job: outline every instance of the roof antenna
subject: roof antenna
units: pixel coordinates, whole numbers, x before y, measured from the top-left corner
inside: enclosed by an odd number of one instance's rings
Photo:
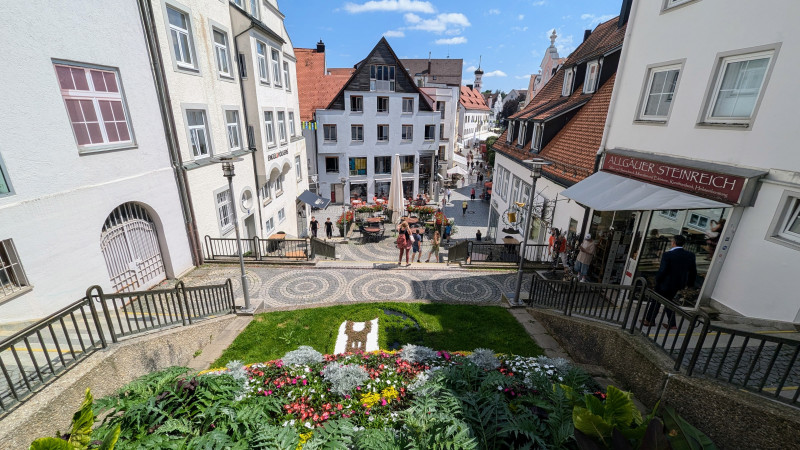
[[[482,59],[482,55],[480,55],[479,58],[479,65],[478,69],[480,70],[481,63]]]

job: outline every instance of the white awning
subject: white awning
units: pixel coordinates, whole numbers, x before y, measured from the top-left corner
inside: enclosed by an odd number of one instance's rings
[[[670,210],[721,208],[729,207],[732,205],[682,192],[605,172],[597,172],[562,192],[563,195],[579,203],[599,211],[648,210]]]

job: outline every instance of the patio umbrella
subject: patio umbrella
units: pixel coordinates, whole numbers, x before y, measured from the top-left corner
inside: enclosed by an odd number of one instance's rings
[[[447,170],[447,172],[450,175],[455,174],[459,174],[465,177],[468,175],[468,171],[465,169],[459,166],[455,166]]]
[[[395,154],[393,158],[391,173],[391,182],[387,206],[390,211],[392,211],[392,222],[397,224],[405,209],[403,194],[402,180],[399,154]]]

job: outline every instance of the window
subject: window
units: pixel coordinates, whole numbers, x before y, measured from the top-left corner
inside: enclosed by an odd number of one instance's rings
[[[583,92],[586,93],[592,93],[596,90],[597,86],[597,82],[599,73],[599,62],[595,61],[587,64],[586,75]]]
[[[189,23],[186,14],[168,6],[167,10],[172,48],[176,63],[179,67],[190,68],[194,68],[194,60],[191,39],[191,34],[189,30]]]
[[[265,138],[268,145],[275,145],[275,137],[273,123],[273,113],[270,111],[264,111],[265,134]]]
[[[229,52],[227,39],[227,35],[215,29],[213,31],[214,45],[218,74],[225,77],[231,77]]]
[[[223,234],[230,230],[234,226],[233,221],[233,206],[231,203],[230,189],[227,189],[215,194],[219,225]]]
[[[269,235],[273,232],[275,228],[274,223],[274,218],[271,217],[271,218],[266,221],[265,224],[265,232],[268,236]]]
[[[534,123],[533,133],[531,146],[532,150],[538,151],[541,147],[541,142],[543,131],[544,124],[538,123]]]
[[[227,133],[230,151],[241,149],[241,136],[240,132],[238,111],[232,110],[225,111]]]
[[[282,173],[276,177],[275,182],[275,186],[276,196],[280,196],[283,192],[283,188],[284,180],[285,175]]]
[[[389,98],[387,97],[378,97],[377,100],[377,112],[381,113],[381,112],[385,113],[389,111]]]
[[[762,52],[728,57],[722,59],[719,66],[719,74],[713,89],[705,119],[706,122],[727,123],[748,123],[753,115],[759,98],[763,89],[765,78],[773,56],[773,51]]]
[[[250,14],[257,19],[261,18],[260,17],[259,12],[259,0],[250,0]]]
[[[245,56],[243,53],[239,53],[238,56],[238,65],[241,78],[246,79],[247,77],[247,68]]]
[[[435,140],[435,135],[436,125],[425,125],[425,129],[424,138],[426,141],[430,141]]]
[[[117,72],[113,70],[56,64],[55,68],[59,84],[74,134],[79,147],[87,149],[112,146],[116,147],[128,145],[133,143],[123,98],[120,91]]]
[[[191,148],[195,158],[205,157],[210,155],[210,142],[206,120],[206,115],[204,110],[187,110],[187,121]]]
[[[570,68],[565,70],[564,75],[564,81],[562,89],[562,96],[567,96],[571,95],[572,91],[573,82],[574,74],[574,68]]]
[[[363,125],[352,125],[351,128],[351,140],[354,142],[363,142]]]
[[[377,65],[370,65],[370,91],[395,91],[395,66]]]
[[[707,229],[709,220],[708,217],[695,213],[690,214],[690,219],[687,226],[698,229],[703,230]]]
[[[402,113],[413,113],[414,105],[414,103],[413,98],[403,98],[402,101]]]
[[[391,161],[392,157],[388,156],[379,156],[375,158],[375,174],[391,174]]]
[[[519,130],[517,136],[517,143],[520,147],[524,145],[525,137],[527,126],[527,122],[521,122],[519,126]]]
[[[677,210],[662,210],[658,213],[662,216],[671,220],[677,220],[677,216],[678,212]]]
[[[12,239],[0,240],[0,299],[20,291],[29,286],[28,280],[21,264]]]
[[[324,142],[337,142],[337,129],[335,124],[327,124],[323,126],[324,132]]]
[[[697,0],[664,0],[664,4],[662,10],[665,10],[685,4],[690,3]]]
[[[274,81],[274,85],[277,87],[281,86],[281,75],[280,70],[279,51],[273,48],[271,51],[271,62]]]
[[[285,208],[281,208],[278,212],[278,223],[282,223],[285,219]]]
[[[377,125],[377,140],[380,141],[389,141],[389,125],[383,124],[379,125]]]
[[[514,122],[510,122],[507,130],[506,137],[506,141],[507,143],[511,143],[513,139],[513,131],[516,123]]]
[[[800,250],[800,192],[795,192],[785,191],[781,200],[780,206],[771,226],[772,234],[766,238],[771,241],[783,244],[788,244],[794,248]]]
[[[283,72],[284,80],[286,87],[287,91],[291,91],[291,85],[289,69],[289,63],[287,62],[283,62]]]
[[[411,125],[402,125],[401,134],[401,140],[404,141],[412,141],[413,139],[413,126]]]
[[[363,112],[363,97],[361,96],[351,96],[350,99],[350,108],[351,112]]]
[[[243,0],[233,0],[236,5],[242,8],[243,8]]]
[[[256,43],[258,70],[259,68],[259,77],[261,82],[265,83],[269,83],[268,72],[266,58],[266,46],[263,42],[257,41]]]
[[[444,131],[445,129],[445,127],[443,123],[439,128],[440,133],[439,134],[439,138],[440,140],[444,140],[446,139]]]
[[[292,137],[296,136],[296,127],[294,118],[294,114],[293,112],[289,112],[288,114],[288,118],[290,130],[290,136],[293,136]]]
[[[436,110],[440,112],[442,120],[443,119],[445,118],[446,106],[446,102],[444,101],[437,101],[436,104]]]
[[[302,177],[302,173],[301,160],[300,156],[295,156],[295,165],[296,177],[298,182],[301,181]]]
[[[326,173],[339,173],[339,158],[337,157],[326,157],[325,159]]]
[[[287,140],[286,129],[285,118],[285,114],[282,110],[277,113],[278,121],[278,129],[280,142],[285,143]]]
[[[1,157],[0,159],[0,197],[12,194],[12,191],[10,183],[9,178],[6,172]]]
[[[271,191],[271,186],[269,181],[267,181],[261,186],[260,190],[261,196],[263,200],[263,204],[265,205],[271,201],[272,194]]]
[[[648,77],[648,82],[645,93],[646,92],[639,118],[641,120],[666,120],[671,109],[672,103],[680,72],[680,65],[650,69]]]
[[[406,155],[404,156],[400,156],[400,160],[401,170],[402,173],[414,173],[414,165],[415,155]]]
[[[367,157],[350,157],[349,160],[349,173],[351,176],[366,175],[367,173],[366,165],[367,165]]]

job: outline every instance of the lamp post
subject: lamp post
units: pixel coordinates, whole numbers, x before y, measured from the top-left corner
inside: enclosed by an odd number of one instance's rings
[[[234,170],[234,162],[242,161],[242,158],[231,156],[219,156],[211,159],[212,162],[218,163],[222,163],[223,175],[228,181],[230,196],[230,204],[233,214],[233,220],[240,266],[241,278],[244,300],[244,307],[243,312],[251,312],[251,307],[247,282],[245,272],[240,233],[238,223],[238,215],[236,210],[232,180],[235,175]]]
[[[543,166],[550,165],[553,163],[540,158],[534,158],[523,162],[531,164],[531,170],[532,186],[528,201],[528,208],[525,227],[523,234],[523,240],[520,247],[519,262],[515,294],[514,298],[509,302],[514,306],[522,306],[522,301],[520,297],[521,293],[522,277],[522,272],[524,260],[525,249],[529,236],[533,210],[534,201],[536,193],[535,189],[537,180],[541,175]]]

